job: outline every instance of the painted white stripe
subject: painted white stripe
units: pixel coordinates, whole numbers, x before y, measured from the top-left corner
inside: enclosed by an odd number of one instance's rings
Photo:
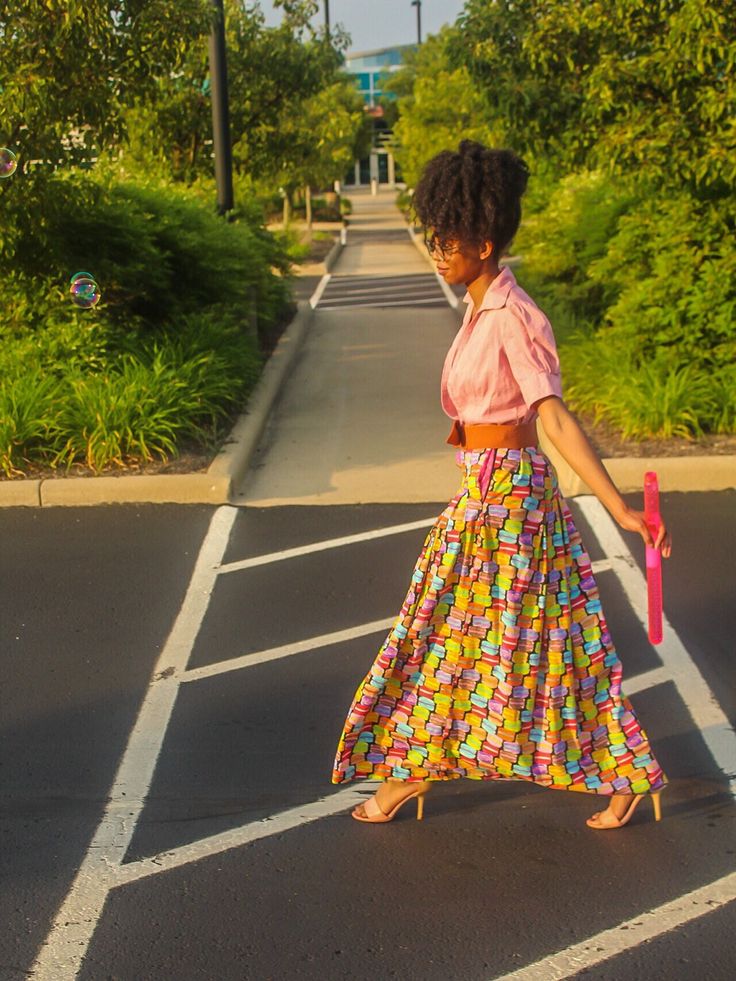
[[[397,618],[392,618],[379,620],[285,645],[252,653],[187,670],[180,680],[184,682],[194,681],[232,671],[306,652],[335,644],[348,642],[356,638],[381,631],[387,632],[393,625]]]
[[[375,276],[369,273],[358,274],[354,276],[344,276],[339,273],[335,273],[333,277],[336,283],[404,283],[408,280],[421,280],[428,283],[434,282],[434,273],[405,273],[399,276]]]
[[[318,304],[321,297],[331,277],[331,273],[325,273],[316,288],[309,302],[311,307],[314,309]]]
[[[126,864],[116,871],[115,884],[134,881],[182,866],[272,835],[282,833],[319,819],[332,816],[360,804],[375,791],[375,786],[367,786],[362,790],[350,787],[313,802],[302,804],[259,821],[248,824],[139,861]]]
[[[596,575],[601,572],[612,570],[612,564],[610,560],[606,558],[591,562],[591,569],[594,575]]]
[[[651,940],[709,913],[715,909],[736,899],[736,871],[655,908],[649,909],[631,919],[599,933],[575,945],[511,973],[496,977],[493,981],[562,981],[645,942]]]
[[[625,676],[622,683],[623,695],[628,696],[658,685],[666,683],[672,680],[669,675],[668,670],[664,667],[658,667],[634,676]]]
[[[736,795],[736,733],[696,665],[667,619],[663,615],[663,641],[656,649],[670,679],[674,682],[683,701],[716,763],[730,780],[730,793]],[[632,557],[612,519],[597,498],[589,495],[576,498],[577,504],[595,533],[602,548],[612,562],[612,566],[637,617],[646,629],[648,619],[646,578]]]
[[[389,286],[379,285],[373,285],[364,288],[356,287],[345,288],[337,286],[333,279],[329,290],[322,301],[343,299],[347,300],[351,297],[366,296],[394,296],[425,296],[429,294],[436,297],[437,293],[434,283],[398,284]]]
[[[434,279],[405,282],[378,283],[374,280],[365,280],[361,283],[352,283],[345,285],[338,279],[333,278],[330,288],[330,295],[335,294],[341,296],[361,296],[366,293],[416,293],[420,291],[425,294],[429,290],[436,292],[434,285]]]
[[[392,307],[408,305],[413,306],[445,306],[445,301],[442,297],[430,299],[415,299],[406,301],[392,300],[389,298],[376,302],[362,302],[344,303],[340,300],[336,301],[325,301],[322,305],[322,309],[350,309],[372,307]]]
[[[77,874],[31,971],[35,981],[56,981],[74,978],[79,970],[109,890],[115,883],[115,868],[120,865],[130,841],[151,782],[178,689],[178,675],[184,671],[207,608],[217,575],[217,566],[223,555],[238,511],[238,507],[222,506],[214,512],[198,556],[183,603],[152,674],[146,694],[117,771],[103,816]]]
[[[289,560],[304,555],[315,553],[321,551],[406,532],[430,526],[437,520],[437,516],[371,530],[337,538],[324,540],[293,548],[261,555],[224,564],[218,570],[218,574],[222,574],[232,572],[278,561]]]

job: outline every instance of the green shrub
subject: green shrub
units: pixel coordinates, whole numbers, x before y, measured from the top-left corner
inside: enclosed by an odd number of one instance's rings
[[[591,416],[596,420],[604,419],[621,433],[623,438],[691,438],[707,432],[730,432],[734,429],[736,373],[731,365],[714,374],[696,365],[671,365],[664,359],[639,364],[628,350],[600,336],[572,338],[560,347],[565,399],[574,410]]]
[[[551,191],[544,207],[537,198],[537,210],[525,215],[513,245],[513,252],[522,257],[519,273],[531,295],[538,294],[558,311],[563,311],[565,321],[595,323],[600,319],[605,308],[615,296],[616,286],[604,280],[590,278],[590,266],[605,253],[611,236],[615,233],[619,217],[632,203],[632,195],[618,190],[610,178],[600,172],[574,172],[563,177]]]
[[[43,461],[55,466],[83,460],[97,470],[109,463],[176,452],[176,438],[187,435],[211,440],[220,420],[241,404],[256,380],[275,333],[292,310],[288,277],[291,261],[282,243],[262,227],[253,203],[235,210],[227,222],[201,203],[201,191],[177,192],[157,184],[98,184],[84,176],[57,175],[33,184],[19,184],[20,191],[0,199],[8,230],[0,248],[9,268],[0,286],[0,469],[8,476],[22,475],[21,462]],[[102,297],[96,308],[81,310],[72,303],[68,291],[70,274],[82,270],[91,272],[100,284]],[[23,208],[35,204],[39,220],[30,220]],[[253,310],[257,317],[256,332],[250,322]]]
[[[594,282],[611,284],[618,296],[603,314],[611,341],[630,350],[637,365],[658,356],[674,367],[689,365],[718,368],[733,363],[736,357],[736,223],[733,205],[729,209],[724,202],[700,201],[684,192],[672,197],[652,196],[641,201],[630,213],[623,216],[605,254],[589,266],[589,273]]]

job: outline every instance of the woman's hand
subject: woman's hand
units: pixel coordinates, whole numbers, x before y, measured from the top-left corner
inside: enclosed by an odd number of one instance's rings
[[[671,553],[671,537],[664,524],[660,518],[660,525],[655,539],[653,540],[644,512],[635,510],[625,505],[623,509],[615,515],[618,524],[625,530],[639,533],[647,546],[660,549],[663,557],[668,558]]]

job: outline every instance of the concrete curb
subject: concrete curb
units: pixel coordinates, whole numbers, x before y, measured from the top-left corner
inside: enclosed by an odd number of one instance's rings
[[[340,237],[336,239],[327,255],[320,262],[306,263],[299,266],[297,276],[316,275],[323,275],[330,272],[341,252],[343,247],[346,243],[346,226],[344,223],[340,231]]]
[[[233,488],[245,473],[265,427],[267,420],[299,351],[315,312],[308,302],[301,302],[294,318],[279,340],[250,396],[247,406],[236,422],[229,436],[205,473],[48,478],[0,482],[0,506],[77,506],[120,503],[137,503],[224,504],[230,502]]]
[[[334,243],[330,251],[323,260],[323,264],[325,273],[330,273],[341,253],[343,248],[346,243],[346,234],[347,226],[343,225],[339,239]]]
[[[605,458],[601,461],[621,493],[642,491],[644,474],[648,469],[657,472],[660,491],[718,491],[736,488],[736,455],[694,455],[682,457],[623,457]],[[549,441],[540,425],[538,429],[540,446],[553,464],[557,472],[561,491],[566,498],[593,493]],[[434,271],[434,264],[411,224],[406,223],[411,240]],[[444,281],[440,281],[451,307],[460,314],[465,309],[460,299],[452,292]]]

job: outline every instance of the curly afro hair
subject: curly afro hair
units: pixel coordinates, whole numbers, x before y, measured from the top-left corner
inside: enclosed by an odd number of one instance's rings
[[[412,203],[415,214],[425,230],[425,240],[430,250],[446,251],[451,240],[459,240],[462,244],[480,247],[485,240],[492,241],[497,258],[504,254],[513,239],[521,220],[521,199],[527,184],[529,170],[525,162],[510,149],[491,149],[476,141],[465,139],[460,142],[458,151],[442,151],[428,162],[415,190]]]

